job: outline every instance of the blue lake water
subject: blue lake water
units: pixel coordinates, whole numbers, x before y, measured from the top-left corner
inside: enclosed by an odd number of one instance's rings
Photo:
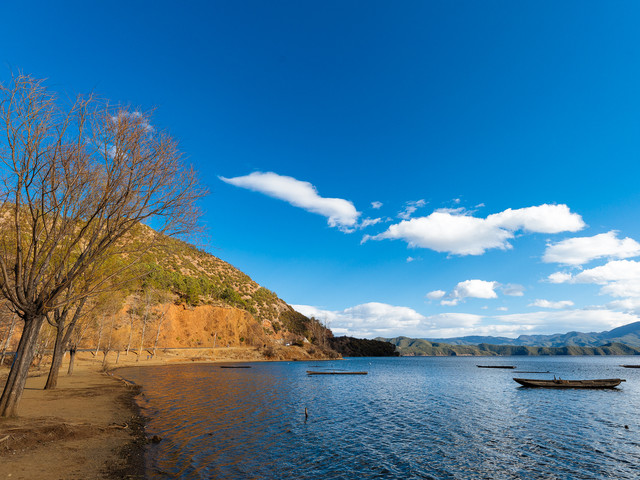
[[[640,479],[640,369],[621,369],[621,363],[640,363],[640,359],[625,357],[407,357],[399,358],[357,358],[328,362],[294,362],[248,363],[249,369],[224,369],[214,363],[123,369],[118,373],[143,386],[145,412],[150,418],[146,432],[162,437],[161,443],[150,445],[147,454],[147,477],[151,479],[526,479]],[[511,378],[553,378],[553,374],[564,379],[621,378],[628,380],[615,390],[554,390],[521,388]],[[366,375],[307,376],[305,371],[333,369],[370,372]],[[479,369],[477,364],[516,365],[517,370]],[[549,374],[516,372],[550,370]]]

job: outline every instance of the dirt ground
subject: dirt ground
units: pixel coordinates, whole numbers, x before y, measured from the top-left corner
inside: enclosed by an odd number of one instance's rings
[[[144,479],[144,447],[148,440],[144,432],[144,421],[139,415],[135,400],[139,387],[123,381],[114,368],[129,366],[147,366],[173,363],[247,361],[267,360],[255,348],[233,348],[160,350],[154,357],[147,350],[140,355],[110,352],[105,361],[102,352],[95,356],[88,352],[79,352],[76,358],[74,374],[67,377],[68,355],[64,360],[56,390],[43,390],[48,370],[46,359],[39,368],[34,370],[28,380],[18,411],[19,418],[0,419],[0,479],[58,480],[123,479]],[[277,353],[276,358],[309,359],[308,353],[303,348],[289,347]],[[8,369],[0,366],[0,386],[4,385]]]

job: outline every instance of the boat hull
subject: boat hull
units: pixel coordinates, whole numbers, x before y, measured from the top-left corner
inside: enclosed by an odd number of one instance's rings
[[[514,378],[512,379],[524,387],[541,388],[550,388],[563,389],[572,388],[595,389],[608,389],[617,387],[625,379],[605,379],[583,380],[565,380],[559,379],[547,380]]]
[[[328,371],[324,372],[318,371],[307,371],[308,376],[309,375],[366,375],[369,373],[365,371],[352,372],[350,371],[346,372]]]

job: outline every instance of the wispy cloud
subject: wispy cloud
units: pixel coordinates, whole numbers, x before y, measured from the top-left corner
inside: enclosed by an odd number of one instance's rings
[[[411,201],[406,203],[404,209],[398,213],[398,217],[402,219],[406,220],[410,219],[412,215],[417,209],[426,205],[426,201],[422,199],[417,201]]]
[[[380,218],[373,218],[375,219],[370,218],[366,218],[359,222],[357,226],[358,229],[363,229],[377,224],[381,222],[383,220]]]
[[[298,180],[292,177],[279,175],[272,172],[255,172],[248,175],[232,178],[218,177],[223,181],[232,185],[261,193],[287,202],[296,207],[327,217],[329,226],[338,228],[342,231],[348,233],[354,231],[358,226],[358,219],[361,214],[350,201],[338,198],[326,198],[319,195],[315,186],[308,182]],[[367,219],[368,225],[372,225],[378,222],[378,218],[374,220]]]
[[[373,201],[375,202],[371,202],[371,205],[373,209],[380,209],[383,205],[383,203],[378,201]]]
[[[516,284],[506,284],[504,285],[500,285],[500,289],[504,295],[511,296],[517,296],[519,297],[524,295],[524,288],[522,285]]]
[[[139,122],[143,129],[147,132],[153,132],[154,128],[148,121],[148,117],[144,116],[141,111],[135,111],[131,112],[121,111],[117,115],[111,116],[111,120],[115,123],[123,120],[133,122]]]
[[[575,303],[569,300],[559,301],[551,301],[543,299],[536,299],[534,302],[528,305],[529,307],[533,307],[555,309],[562,309],[570,307]]]
[[[475,217],[460,210],[438,210],[426,217],[412,218],[390,226],[387,231],[374,236],[364,235],[362,242],[370,240],[399,239],[406,241],[410,247],[431,249],[436,251],[459,255],[482,255],[486,250],[496,248],[505,250],[513,247],[509,242],[517,231],[537,233],[558,233],[566,231],[578,231],[586,226],[580,215],[571,212],[567,205],[544,205],[513,210],[511,209],[483,218]]]
[[[556,263],[575,266],[582,265],[599,258],[621,259],[633,257],[640,255],[640,244],[631,238],[617,239],[617,231],[609,231],[609,232],[589,237],[581,237],[571,238],[552,244],[548,244],[542,260],[547,263]]]

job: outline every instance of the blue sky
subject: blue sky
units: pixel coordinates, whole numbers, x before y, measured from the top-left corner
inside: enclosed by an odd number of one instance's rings
[[[237,267],[301,311],[325,320],[335,333],[366,337],[403,335],[432,338],[475,334],[513,336],[526,334],[605,330],[640,319],[640,28],[640,3],[629,1],[608,2],[458,1],[352,2],[348,1],[68,2],[25,1],[0,4],[0,57],[7,77],[12,69],[47,78],[52,89],[70,94],[91,92],[145,110],[156,108],[152,121],[180,139],[181,147],[211,193],[202,205],[207,235],[201,241],[208,251]]]

